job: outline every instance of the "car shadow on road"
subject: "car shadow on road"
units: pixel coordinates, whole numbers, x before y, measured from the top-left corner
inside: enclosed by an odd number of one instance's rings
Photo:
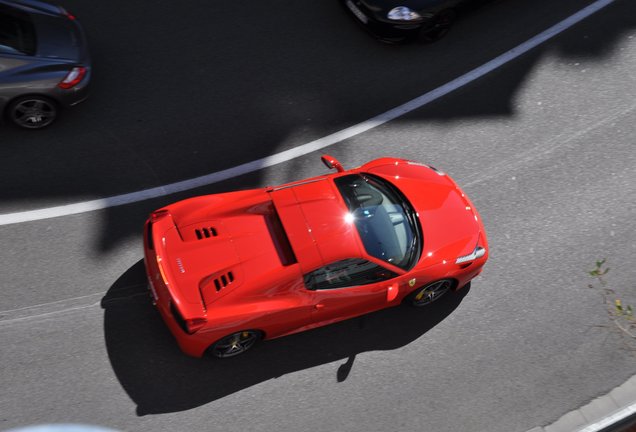
[[[119,278],[108,291],[101,304],[105,311],[104,327],[107,350],[113,369],[122,386],[137,406],[137,415],[144,415],[183,411],[206,404],[265,381],[297,371],[345,359],[334,371],[334,383],[345,381],[354,365],[355,356],[363,352],[398,349],[412,343],[451,314],[458,306],[469,290],[446,296],[430,308],[420,309],[402,305],[310,331],[264,342],[245,355],[230,359],[192,358],[182,353],[152,304],[146,291],[143,261],[139,261]]]

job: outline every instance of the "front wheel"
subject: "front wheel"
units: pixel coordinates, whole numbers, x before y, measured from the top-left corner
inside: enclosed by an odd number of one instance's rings
[[[410,302],[414,307],[422,307],[428,305],[437,300],[450,291],[454,284],[454,281],[450,279],[443,279],[428,284],[423,287],[416,290],[409,296]]]
[[[244,353],[254,346],[262,337],[261,332],[253,330],[244,330],[224,337],[209,347],[208,351],[213,357],[220,358],[224,358],[236,356]]]

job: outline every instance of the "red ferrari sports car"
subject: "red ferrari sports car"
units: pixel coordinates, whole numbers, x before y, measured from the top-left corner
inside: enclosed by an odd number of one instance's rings
[[[449,176],[431,166],[403,159],[381,158],[347,171],[332,157],[325,155],[322,160],[333,173],[279,186],[196,197],[175,203],[153,212],[145,224],[144,237],[145,265],[153,301],[183,351],[191,356],[200,357],[207,353],[220,358],[231,357],[245,352],[261,339],[271,339],[325,325],[407,302],[415,306],[428,305],[447,292],[461,289],[480,273],[488,257],[488,244],[481,218],[468,198]]]

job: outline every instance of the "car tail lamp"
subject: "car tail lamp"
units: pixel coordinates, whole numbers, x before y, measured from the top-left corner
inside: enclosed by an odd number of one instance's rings
[[[189,319],[185,320],[186,327],[186,331],[190,334],[194,334],[195,333],[206,325],[207,321],[205,318],[195,318],[193,319]]]
[[[176,306],[172,301],[170,304],[170,308],[172,315],[176,322],[183,331],[189,334],[194,334],[202,328],[207,324],[206,318],[196,318],[184,319],[182,315]]]
[[[157,266],[163,282],[167,287],[169,284],[169,283],[162,265],[162,260],[161,256],[158,255],[156,256]]]
[[[60,12],[70,20],[75,20],[76,18],[74,15],[67,11],[64,7],[60,6],[59,5]]]
[[[58,87],[64,89],[68,89],[72,88],[82,81],[82,80],[86,74],[86,68],[82,66],[77,66],[72,69],[60,83],[58,83]]]

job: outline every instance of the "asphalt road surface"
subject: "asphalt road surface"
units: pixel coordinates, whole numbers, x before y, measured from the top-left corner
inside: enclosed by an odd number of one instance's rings
[[[325,149],[349,168],[386,154],[430,163],[452,175],[470,196],[484,219],[491,246],[491,259],[469,292],[445,298],[427,310],[394,308],[316,330],[264,343],[249,355],[226,361],[196,360],[182,355],[145,295],[140,229],[147,214],[158,206],[192,195],[280,183],[324,173],[318,152],[224,182],[152,200],[82,214],[0,226],[0,429],[43,423],[85,423],[129,431],[187,430],[236,431],[523,431],[546,424],[615,387],[636,372],[636,348],[607,325],[607,315],[598,292],[587,287],[595,259],[608,258],[607,282],[627,302],[636,303],[636,157],[634,153],[636,104],[636,2],[620,0],[525,55],[441,99],[386,124]],[[532,37],[591,3],[583,0],[510,0],[487,3],[463,17],[447,38],[433,45],[392,46],[379,43],[360,29],[336,2],[173,2],[97,2],[63,1],[87,29],[95,67],[92,97],[47,130],[32,132],[0,125],[0,214],[36,209],[116,195],[196,177],[289,149],[373,117],[458,77]]]

